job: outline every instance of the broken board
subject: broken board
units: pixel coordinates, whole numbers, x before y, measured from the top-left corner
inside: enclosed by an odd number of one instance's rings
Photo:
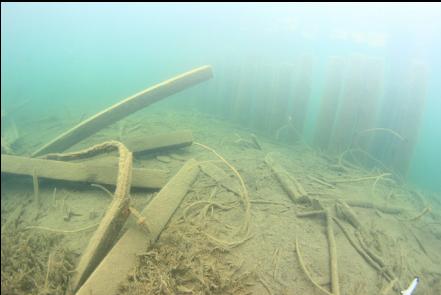
[[[142,217],[146,219],[146,224],[149,229],[148,234],[141,226],[135,225],[130,226],[93,272],[85,283],[80,288],[76,293],[78,295],[109,295],[117,293],[119,285],[126,280],[126,277],[130,270],[136,265],[137,257],[137,253],[144,251],[155,242],[175,211],[182,201],[189,188],[195,180],[199,171],[196,160],[189,160],[167,184],[163,188],[158,194],[144,209],[141,213]]]

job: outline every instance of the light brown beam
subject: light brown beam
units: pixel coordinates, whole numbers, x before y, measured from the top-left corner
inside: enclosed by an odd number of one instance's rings
[[[32,156],[34,157],[49,153],[62,152],[84,139],[92,135],[100,130],[149,105],[189,87],[209,79],[213,76],[211,66],[202,66],[155,85],[133,95],[102,111],[80,123],[51,141],[33,153]]]

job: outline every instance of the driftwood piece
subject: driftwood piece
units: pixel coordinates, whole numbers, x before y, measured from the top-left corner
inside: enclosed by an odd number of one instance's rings
[[[109,141],[92,147],[88,149],[66,155],[70,157],[74,155],[81,157],[94,154],[100,151],[105,151],[109,149],[117,149],[120,157],[118,171],[118,177],[114,197],[98,227],[91,238],[79,261],[76,271],[71,280],[71,286],[76,290],[87,278],[104,257],[116,241],[122,228],[126,221],[129,215],[129,197],[132,173],[132,153],[121,143],[114,141]]]
[[[346,220],[356,228],[356,229],[361,230],[362,225],[361,224],[355,213],[352,209],[345,201],[341,200],[338,200],[336,204],[336,209],[337,215],[341,218]]]
[[[304,190],[299,184],[297,180],[296,180],[291,176],[289,174],[284,168],[277,164],[267,155],[265,158],[265,162],[268,166],[273,172],[279,182],[284,190],[290,198],[294,203],[298,203],[311,202],[308,196]]]
[[[94,165],[92,160],[80,163],[76,163],[53,160],[40,159],[23,157],[8,155],[1,155],[1,173],[33,176],[34,168],[37,172],[39,178],[47,178],[57,180],[115,185],[117,177],[117,166]],[[167,181],[168,175],[166,171],[154,169],[133,168],[132,186],[140,188],[150,188],[157,189],[163,187]]]
[[[330,262],[331,284],[332,294],[336,295],[340,295],[340,289],[339,278],[337,258],[337,249],[336,244],[333,227],[332,219],[329,210],[326,210],[327,235],[329,248]]]
[[[167,184],[163,188],[158,194],[144,209],[141,214],[145,219],[149,230],[148,234],[141,226],[130,226],[87,280],[76,293],[78,295],[87,295],[91,294],[98,295],[111,295],[117,293],[119,285],[125,281],[128,273],[136,264],[137,258],[136,254],[143,251],[155,242],[186,194],[189,188],[196,178],[199,171],[198,165],[195,160],[189,160]]]
[[[202,66],[150,87],[129,97],[102,111],[80,123],[51,141],[33,153],[33,157],[55,152],[61,152],[102,129],[143,108],[162,99],[189,87],[209,79],[212,77],[212,70],[211,66]]]
[[[189,130],[182,130],[168,133],[145,137],[132,137],[122,141],[127,146],[129,150],[133,152],[135,156],[142,153],[158,151],[159,150],[164,150],[183,147],[188,146],[192,144],[193,140],[192,132]]]
[[[351,206],[356,207],[372,209],[375,209],[387,214],[399,214],[403,212],[404,210],[400,208],[392,207],[386,207],[377,205],[369,202],[353,200],[346,200],[346,203]]]
[[[363,258],[366,262],[381,274],[382,272],[381,267],[364,251],[350,234],[346,228],[343,225],[337,218],[333,218],[334,221],[339,227],[347,239],[353,247]]]

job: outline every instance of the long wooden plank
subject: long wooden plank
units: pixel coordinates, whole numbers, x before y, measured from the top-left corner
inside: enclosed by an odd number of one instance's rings
[[[196,179],[199,169],[195,160],[189,160],[167,184],[163,188],[158,194],[144,209],[141,214],[146,220],[149,232],[137,225],[130,226],[86,281],[75,294],[80,295],[108,295],[117,294],[118,288],[121,283],[125,281],[128,273],[136,264],[137,258],[137,253],[144,251],[150,246],[154,244],[174,213],[186,194],[189,188]]]
[[[78,163],[50,160],[41,159],[7,155],[1,154],[1,173],[24,175],[32,176],[34,168],[39,178],[47,178],[57,180],[105,184],[115,185],[117,177],[117,165],[94,165],[92,161],[86,161],[82,163]],[[157,189],[163,187],[167,181],[168,177],[168,173],[162,170],[138,168],[133,168],[132,186],[140,188],[153,188]]]
[[[78,142],[86,138],[100,130],[141,109],[164,98],[169,96],[189,87],[209,79],[213,76],[211,66],[202,66],[155,85],[133,95],[87,119],[59,136],[36,151],[32,155],[33,157],[49,153],[60,152],[64,151]]]

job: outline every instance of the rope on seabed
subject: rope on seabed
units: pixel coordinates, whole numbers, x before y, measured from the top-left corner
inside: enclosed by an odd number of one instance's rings
[[[249,230],[249,224],[251,216],[250,213],[250,202],[248,192],[244,183],[243,179],[235,167],[233,166],[224,158],[213,149],[203,144],[196,142],[193,143],[213,153],[229,167],[237,177],[239,179],[242,189],[241,195],[242,199],[242,202],[245,208],[245,217],[244,222],[242,226],[239,231],[240,232],[244,231],[247,234]]]

